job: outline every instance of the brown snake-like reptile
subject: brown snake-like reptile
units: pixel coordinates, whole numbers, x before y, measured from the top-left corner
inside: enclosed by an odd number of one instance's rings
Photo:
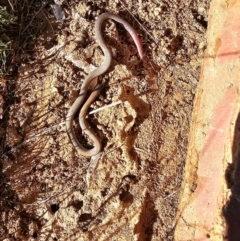
[[[110,13],[102,13],[98,18],[95,24],[95,31],[96,39],[104,54],[105,58],[103,64],[89,74],[85,79],[82,84],[79,95],[69,110],[66,119],[66,127],[67,133],[72,143],[77,150],[80,154],[86,157],[91,157],[97,155],[101,150],[101,142],[97,137],[92,131],[88,125],[85,118],[88,109],[92,102],[96,99],[100,92],[99,88],[95,88],[95,89],[83,105],[79,114],[79,124],[82,129],[83,133],[87,134],[92,141],[94,146],[92,149],[87,149],[82,146],[78,140],[74,132],[73,125],[73,120],[76,113],[84,102],[89,85],[92,80],[105,73],[109,68],[111,64],[112,56],[110,50],[105,43],[101,30],[103,22],[107,19],[112,19],[122,24],[132,37],[137,47],[139,55],[142,59],[143,55],[143,51],[141,41],[138,36],[136,32],[125,20],[118,16]]]

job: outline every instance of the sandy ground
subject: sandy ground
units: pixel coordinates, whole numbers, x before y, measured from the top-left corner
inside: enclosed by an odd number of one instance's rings
[[[36,16],[41,32],[39,38],[35,40],[33,54],[19,68],[19,76],[14,83],[14,103],[8,107],[9,117],[6,133],[6,141],[2,155],[1,178],[1,212],[0,233],[4,240],[99,240],[173,240],[180,191],[188,144],[189,127],[194,97],[200,72],[201,60],[206,46],[205,35],[207,24],[207,15],[210,1],[144,1],[129,1],[125,6],[120,0],[103,1],[88,1],[61,3],[65,16],[61,23],[55,23],[53,14],[48,20],[43,8]],[[95,109],[119,100],[123,103],[88,116],[89,122],[103,143],[102,153],[98,164],[86,186],[86,175],[90,159],[79,155],[70,142],[66,133],[65,120],[69,108],[77,96],[83,80],[90,71],[101,64],[104,58],[100,48],[96,44],[94,29],[95,16],[105,12],[115,13],[127,20],[137,31],[142,40],[146,57],[141,61],[131,38],[122,26],[112,21],[105,21],[104,36],[113,53],[113,63],[108,72],[102,76],[103,87],[99,98],[90,108]],[[76,120],[75,129],[82,143],[87,146],[91,145],[86,136],[82,136]],[[147,29],[149,34],[137,23],[127,10]]]

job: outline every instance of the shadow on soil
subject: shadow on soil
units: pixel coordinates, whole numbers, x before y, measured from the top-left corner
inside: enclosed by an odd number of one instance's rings
[[[25,240],[30,236],[29,223],[35,223],[37,227],[41,227],[40,221],[32,214],[25,211],[16,193],[9,184],[9,178],[3,173],[2,158],[0,158],[0,232],[1,240]],[[37,233],[35,231],[31,236],[36,239]],[[20,239],[16,239],[16,237],[19,238]]]
[[[231,188],[231,195],[229,200],[226,204],[223,209],[223,216],[225,217],[227,229],[225,236],[225,240],[232,241],[239,241],[240,239],[240,232],[239,234],[240,226],[240,112],[236,121],[234,136],[233,146],[232,148],[233,164],[228,167],[225,173],[226,180],[229,188]]]

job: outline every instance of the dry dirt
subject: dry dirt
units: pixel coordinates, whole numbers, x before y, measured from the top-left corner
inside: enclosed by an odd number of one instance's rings
[[[157,240],[173,240],[177,209],[188,144],[189,127],[194,97],[200,73],[201,61],[206,45],[205,35],[207,24],[207,16],[210,0],[201,1],[195,0],[182,1],[132,0],[124,4],[119,0],[83,1],[59,1],[66,17],[60,22],[55,22],[55,17],[46,14],[47,5],[36,14],[34,21],[38,21],[41,32],[38,38],[29,44],[34,46],[31,56],[25,56],[28,61],[21,61],[18,78],[12,81],[14,95],[11,104],[7,108],[9,115],[6,131],[6,139],[1,156],[1,197],[0,236],[6,240],[82,240],[86,241],[99,240],[134,240],[138,241]],[[103,144],[102,152],[98,165],[90,177],[88,187],[86,183],[86,174],[90,159],[79,155],[73,147],[67,136],[64,122],[69,108],[77,96],[82,82],[87,74],[102,63],[104,57],[101,50],[96,44],[94,29],[95,17],[104,12],[115,13],[127,20],[137,31],[142,40],[146,58],[140,60],[134,43],[123,27],[113,21],[106,21],[104,28],[104,36],[113,53],[113,62],[108,72],[102,76],[103,87],[99,98],[90,108],[95,109],[120,100],[121,104],[88,116],[88,120]],[[82,143],[89,147],[87,137],[82,136],[76,120],[75,129]],[[145,28],[138,24],[129,11]],[[2,126],[1,133],[5,131]]]

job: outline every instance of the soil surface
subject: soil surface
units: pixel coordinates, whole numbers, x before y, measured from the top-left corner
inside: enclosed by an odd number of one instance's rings
[[[11,86],[13,95],[12,104],[7,106],[8,118],[6,129],[6,136],[1,157],[1,193],[0,236],[8,240],[82,240],[86,241],[101,240],[135,240],[139,241],[154,240],[173,240],[179,198],[188,144],[188,136],[194,97],[200,73],[202,58],[206,45],[205,37],[210,0],[175,1],[133,0],[127,3],[117,0],[83,1],[58,1],[58,5],[45,5],[36,13],[34,19],[39,25],[39,37],[27,43],[33,50],[30,55],[26,53],[22,55],[18,77]],[[99,79],[103,84],[99,98],[91,105],[91,109],[97,109],[120,100],[121,104],[103,110],[88,116],[87,120],[102,142],[102,151],[97,165],[86,181],[86,176],[91,158],[85,158],[75,150],[66,133],[65,120],[69,109],[78,95],[83,80],[89,73],[103,62],[104,56],[95,39],[94,25],[96,17],[105,12],[115,13],[127,21],[135,28],[143,43],[145,57],[141,61],[133,41],[122,25],[110,20],[106,21],[103,29],[104,37],[113,54],[111,69]],[[91,147],[88,137],[82,135],[76,116],[75,131],[81,143],[87,147]],[[5,132],[2,126],[1,133]]]

